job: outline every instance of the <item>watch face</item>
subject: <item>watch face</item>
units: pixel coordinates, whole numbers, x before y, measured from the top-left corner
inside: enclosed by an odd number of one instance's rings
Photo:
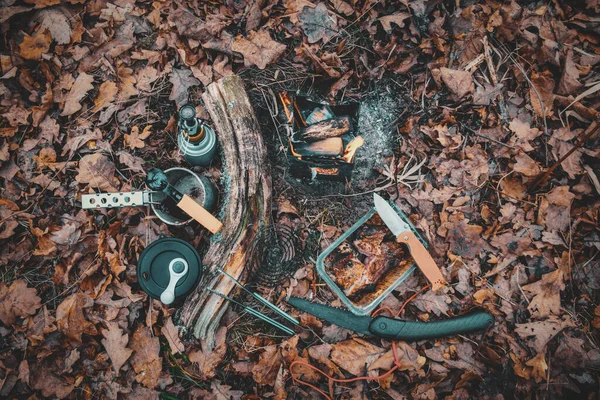
[[[194,107],[190,105],[186,105],[181,108],[179,112],[180,118],[185,119],[185,120],[195,118],[196,114],[195,108]]]

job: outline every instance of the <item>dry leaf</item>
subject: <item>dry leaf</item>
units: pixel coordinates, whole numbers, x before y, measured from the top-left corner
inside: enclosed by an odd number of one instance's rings
[[[119,162],[125,165],[135,172],[146,173],[144,166],[145,161],[141,158],[133,155],[125,151],[120,151],[116,154],[119,156]]]
[[[134,126],[131,130],[130,134],[124,134],[124,144],[134,151],[137,148],[144,148],[145,146],[144,140],[148,138],[152,132],[151,131],[152,125],[147,125],[143,130],[140,135],[138,126]]]
[[[96,112],[101,110],[105,108],[114,101],[118,92],[117,84],[109,80],[102,83],[99,88],[99,92],[97,97],[94,101],[94,106],[93,111]]]
[[[92,75],[89,75],[82,71],[76,79],[67,96],[66,95],[65,104],[61,116],[68,116],[73,114],[78,111],[82,108],[81,101],[93,87],[92,83],[94,79]]]
[[[544,73],[539,74],[533,71],[531,76],[532,86],[529,93],[532,105],[534,110],[538,116],[547,118],[551,116],[555,95],[553,94],[555,83],[551,73],[547,71]]]
[[[48,82],[46,86],[46,91],[42,97],[40,106],[35,106],[31,107],[32,114],[32,123],[34,127],[38,127],[45,118],[53,102],[53,94],[51,86]],[[51,141],[48,142],[51,143]]]
[[[178,354],[185,351],[185,348],[179,337],[179,331],[172,320],[170,316],[166,321],[164,325],[161,329],[162,334],[167,340],[172,353],[174,354]]]
[[[440,68],[440,74],[441,78],[444,83],[453,94],[459,99],[464,97],[469,94],[471,94],[475,91],[474,82],[470,72],[466,71],[449,69],[450,68]]]
[[[21,57],[28,60],[40,60],[43,53],[48,52],[52,38],[50,32],[47,30],[40,30],[33,36],[25,35],[22,42],[19,47]]]
[[[144,326],[140,325],[134,333],[130,343],[130,347],[135,352],[131,358],[130,361],[137,375],[135,381],[151,389],[155,388],[158,384],[158,379],[162,369],[162,359],[159,354],[160,350],[160,345],[158,337],[152,337],[151,330]]]
[[[538,353],[534,358],[524,363],[528,366],[532,367],[532,375],[537,383],[545,380],[548,367],[545,361],[544,353]]]
[[[71,32],[72,34],[71,26],[69,22],[69,17],[65,14],[64,9],[58,8],[39,10],[32,19],[40,23],[39,28],[40,31],[48,30],[52,38],[58,45],[68,45],[71,41]]]
[[[9,286],[4,282],[0,282],[0,320],[7,326],[13,325],[18,317],[26,317],[35,314],[37,310],[41,307],[41,299],[37,295],[37,291],[33,288],[28,288],[26,283],[22,280],[18,279]]]
[[[400,370],[405,371],[414,370],[418,370],[422,368],[426,361],[426,358],[422,356],[411,346],[404,342],[398,342],[396,346],[398,359],[400,362]],[[371,371],[377,369],[390,370],[394,364],[394,358],[393,351],[391,350],[384,354],[374,362],[370,364],[368,370]]]
[[[260,384],[267,385],[272,385],[275,381],[282,362],[282,358],[277,345],[271,345],[266,347],[264,352],[260,354],[259,360],[252,370],[252,373],[255,381]]]
[[[134,96],[139,94],[139,90],[136,87],[137,78],[136,78],[132,69],[130,68],[119,68],[118,71],[118,85],[119,89],[118,100],[122,102]]]
[[[533,318],[544,318],[553,315],[559,316],[561,307],[560,297],[561,293],[565,288],[564,280],[564,272],[559,269],[543,275],[539,281],[528,285],[523,286],[523,290],[535,295],[529,304],[528,308]]]
[[[156,81],[161,75],[159,74],[158,70],[150,65],[149,65],[137,71],[136,80],[137,82],[136,87],[140,90],[147,92],[152,92],[153,88],[152,83]]]
[[[117,322],[111,321],[107,323],[108,329],[101,330],[104,338],[101,342],[105,348],[112,362],[116,374],[118,375],[120,370],[123,365],[134,351],[126,347],[129,339],[127,333],[123,333]]]
[[[316,7],[304,7],[302,12],[297,16],[300,22],[303,30],[308,39],[309,44],[315,43],[322,39],[325,43],[333,36],[338,33],[337,22],[335,18],[329,12],[325,4],[323,3],[318,3]]]
[[[66,336],[79,342],[82,342],[81,334],[95,335],[98,333],[93,323],[87,320],[84,314],[84,309],[92,307],[94,303],[93,299],[80,291],[64,299],[58,306],[56,312],[56,320],[58,329],[63,332]]]
[[[114,177],[115,169],[115,164],[105,156],[99,153],[85,155],[80,161],[78,170],[79,172],[75,179],[80,183],[89,184],[92,188],[96,188],[102,191],[117,192],[116,185],[118,184],[118,180]]]
[[[354,14],[354,8],[348,3],[342,0],[332,0],[332,3],[335,11],[338,13],[349,16],[353,14]]]
[[[509,129],[521,140],[527,142],[533,140],[542,134],[542,131],[536,128],[531,128],[530,123],[521,120],[516,118],[511,121],[509,125]]]
[[[551,317],[543,321],[520,324],[516,324],[515,332],[523,339],[527,340],[528,344],[538,353],[543,353],[548,342],[565,328],[576,326],[570,319],[561,320],[555,317]]]
[[[226,336],[227,336],[227,327],[220,327],[215,334],[215,345],[213,351],[205,351],[199,350],[191,352],[189,356],[190,361],[197,364],[200,372],[200,375],[205,379],[213,378],[216,374],[218,365],[222,362],[225,356],[227,348]]]
[[[362,376],[365,372],[371,363],[380,358],[385,352],[385,350],[379,347],[373,345],[359,338],[354,338],[349,340],[337,343],[332,345],[331,360],[345,370],[356,376]]]
[[[179,69],[174,67],[169,80],[173,86],[169,98],[169,100],[175,101],[176,105],[179,107],[187,103],[188,101],[188,89],[193,86],[200,85],[200,81],[194,77],[189,69],[185,68]]]
[[[36,368],[32,368],[33,372],[31,378],[31,385],[34,390],[40,390],[43,397],[46,398],[50,398],[55,397],[59,399],[66,398],[74,390],[75,386],[74,384],[66,382],[63,378],[58,375],[58,371],[55,371],[49,363],[38,364]]]
[[[255,65],[260,69],[264,69],[268,65],[276,61],[286,50],[286,46],[273,40],[265,29],[257,32],[250,31],[247,38],[240,35],[236,37],[232,47],[232,50],[241,54],[244,56],[244,65],[249,66]]]
[[[404,26],[404,21],[409,18],[410,18],[410,14],[405,12],[396,13],[384,16],[377,19],[381,23],[384,30],[389,34],[393,31],[392,23],[396,24],[398,27],[403,28]]]
[[[541,173],[541,169],[537,162],[525,153],[521,152],[515,156],[516,163],[513,165],[513,169],[517,172],[529,177],[533,177],[538,175]]]

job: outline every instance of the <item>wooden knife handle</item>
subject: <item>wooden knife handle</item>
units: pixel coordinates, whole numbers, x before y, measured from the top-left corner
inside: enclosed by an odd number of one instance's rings
[[[221,222],[207,211],[207,210],[186,194],[184,194],[181,200],[177,205],[178,207],[192,217],[192,218],[205,227],[211,232],[215,234],[220,231],[223,226]]]
[[[446,282],[439,268],[425,247],[413,232],[404,232],[397,237],[397,242],[406,244],[409,248],[410,253],[418,266],[432,285],[432,290],[435,291],[444,286]]]

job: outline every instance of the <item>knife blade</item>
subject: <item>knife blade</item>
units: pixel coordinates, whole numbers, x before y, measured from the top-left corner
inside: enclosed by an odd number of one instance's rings
[[[382,197],[374,193],[374,198],[375,208],[377,212],[386,225],[396,237],[397,242],[406,244],[411,255],[420,269],[432,285],[432,290],[435,291],[444,286],[446,282],[434,260],[419,239],[415,234],[411,225],[400,216],[396,212]]]
[[[377,212],[386,225],[394,235],[396,237],[405,232],[412,231],[411,227],[403,220],[389,204],[389,203],[376,193],[374,195],[374,201]]]

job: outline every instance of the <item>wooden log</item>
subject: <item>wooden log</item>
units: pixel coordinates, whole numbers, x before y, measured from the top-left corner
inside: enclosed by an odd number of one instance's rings
[[[350,117],[346,116],[338,117],[324,121],[319,122],[300,129],[294,134],[294,141],[306,141],[308,142],[317,141],[330,138],[339,137],[350,131],[351,125]]]
[[[313,142],[293,143],[293,153],[302,157],[338,157],[343,155],[344,151],[342,138],[329,138],[321,141]]]
[[[229,76],[209,85],[202,97],[216,129],[218,139],[223,151],[223,163],[227,178],[225,195],[219,219],[223,222],[223,227],[218,235],[213,236],[208,250],[203,260],[205,270],[201,281],[195,291],[187,297],[182,309],[181,321],[197,338],[204,339],[210,348],[214,343],[214,335],[228,304],[224,299],[207,291],[206,287],[227,295],[234,289],[234,282],[216,271],[219,267],[235,278],[243,282],[246,278],[243,270],[248,263],[247,249],[261,226],[271,223],[271,176],[265,148],[259,125],[241,79],[237,76]]]

